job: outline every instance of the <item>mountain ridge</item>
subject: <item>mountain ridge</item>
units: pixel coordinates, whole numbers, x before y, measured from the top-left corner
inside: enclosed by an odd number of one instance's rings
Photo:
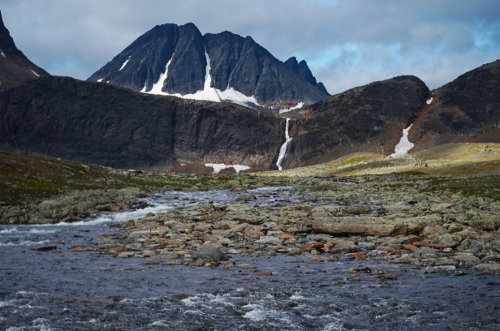
[[[88,80],[112,83],[139,91],[157,94],[167,94],[194,99],[201,99],[213,101],[231,101],[256,108],[280,109],[303,102],[309,104],[329,95],[323,85],[317,83],[305,61],[301,62],[301,71],[307,70],[311,77],[304,78],[290,67],[277,59],[268,51],[257,43],[249,36],[245,37],[226,31],[217,34],[209,33],[203,35],[192,22],[183,25],[169,24],[158,25],[140,36],[109,62],[90,76]],[[238,94],[238,98],[232,98],[234,94]]]

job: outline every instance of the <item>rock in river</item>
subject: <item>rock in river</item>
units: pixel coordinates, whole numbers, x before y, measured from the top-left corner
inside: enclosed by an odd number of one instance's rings
[[[221,248],[217,247],[205,247],[201,248],[193,254],[194,258],[203,260],[209,262],[217,262],[225,260],[229,259],[228,258],[228,256],[223,252]]]

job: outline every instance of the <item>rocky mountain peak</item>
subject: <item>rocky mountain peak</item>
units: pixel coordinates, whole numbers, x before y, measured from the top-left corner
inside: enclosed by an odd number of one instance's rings
[[[304,60],[299,61],[294,56],[282,63],[304,80],[316,87],[327,95],[329,95],[322,82],[318,83],[312,73],[306,61]]]
[[[317,84],[305,61],[301,61],[296,70],[292,70],[257,43],[250,36],[245,37],[226,31],[216,34],[208,33],[203,36],[192,22],[184,25],[166,24],[157,26],[140,37],[103,67],[91,76],[89,80],[112,83],[143,92],[154,94],[172,95],[189,99],[216,101],[229,101],[260,109],[273,107],[277,109],[285,105],[302,103],[310,104],[320,100],[328,95],[323,85]]]

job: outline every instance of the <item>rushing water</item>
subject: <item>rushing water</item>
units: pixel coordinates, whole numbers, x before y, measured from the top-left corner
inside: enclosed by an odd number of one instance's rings
[[[232,260],[236,265],[243,263],[253,265],[256,269],[232,267],[200,268],[167,265],[157,259],[158,264],[149,264],[150,260],[132,258],[120,259],[92,251],[75,252],[70,249],[75,246],[95,246],[106,241],[106,235],[113,232],[112,223],[140,216],[150,211],[158,211],[205,202],[228,203],[237,201],[240,194],[227,191],[205,192],[166,192],[148,197],[149,206],[146,210],[103,216],[75,224],[0,226],[0,329],[13,330],[125,329],[129,330],[172,329],[178,330],[193,329],[279,329],[302,330],[309,329],[328,330],[351,329],[361,330],[428,329],[462,329],[495,330],[500,329],[499,300],[500,278],[493,276],[480,275],[471,270],[462,276],[442,274],[426,274],[409,266],[396,266],[369,260],[358,261],[342,257],[337,261],[315,262],[302,257],[275,256],[258,258],[233,255]],[[292,186],[272,189],[259,189],[251,191],[257,197],[252,203],[278,206],[288,200],[301,199]],[[388,270],[398,276],[397,280],[375,279],[369,271],[374,269]],[[40,251],[33,248],[53,246],[51,250]],[[361,270],[355,274],[346,272],[352,268]]]

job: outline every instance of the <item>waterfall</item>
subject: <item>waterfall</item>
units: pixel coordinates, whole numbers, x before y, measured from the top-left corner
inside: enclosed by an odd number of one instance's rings
[[[292,141],[292,139],[289,135],[289,124],[290,118],[286,118],[285,133],[285,142],[281,145],[278,158],[276,164],[278,168],[278,170],[282,170],[282,166],[281,165],[286,153],[287,148],[288,144]]]

